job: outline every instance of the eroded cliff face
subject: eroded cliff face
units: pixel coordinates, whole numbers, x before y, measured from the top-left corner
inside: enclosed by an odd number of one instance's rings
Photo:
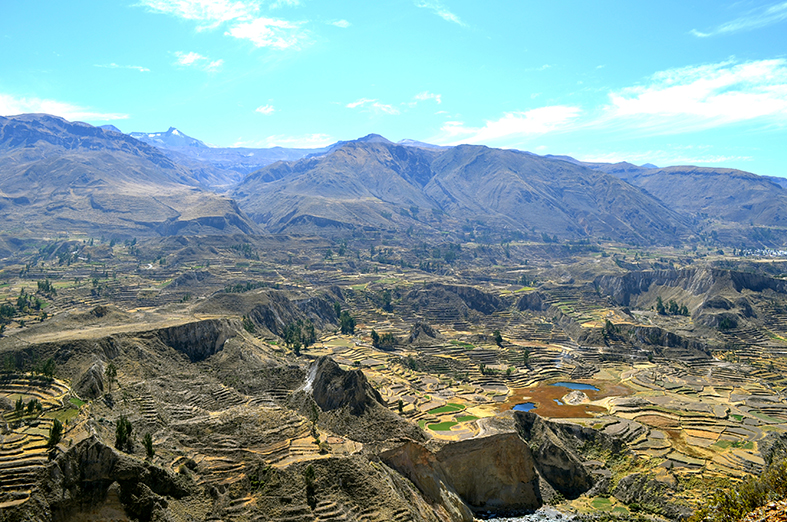
[[[432,452],[424,446],[412,441],[380,455],[384,462],[411,480],[428,499],[442,506],[451,516],[452,520],[472,521],[472,511],[487,511],[503,512],[536,509],[542,505],[533,458],[528,447],[516,433],[504,433],[482,438],[448,444],[436,452]]]
[[[44,471],[42,486],[33,497],[41,520],[69,521],[110,519],[119,516],[123,519],[135,519],[143,522],[167,520],[168,498],[181,498],[193,493],[194,485],[189,480],[154,465],[126,455],[104,444],[97,437],[89,437],[55,458]]]
[[[652,286],[677,287],[695,296],[718,293],[725,290],[740,292],[744,289],[759,292],[767,289],[779,293],[787,293],[787,282],[762,275],[728,270],[705,268],[694,269],[639,271],[633,271],[621,276],[602,276],[595,279],[595,284],[604,292],[610,294],[620,306],[634,306],[640,295],[648,292]]]
[[[237,335],[241,328],[237,320],[223,319],[216,319],[212,320],[203,320],[157,330],[152,334],[160,339],[163,343],[188,356],[192,362],[198,362],[206,359],[221,350],[226,340]]]

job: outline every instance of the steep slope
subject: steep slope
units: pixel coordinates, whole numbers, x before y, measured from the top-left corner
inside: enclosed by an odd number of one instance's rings
[[[432,166],[439,173],[425,189],[448,213],[489,220],[500,226],[509,226],[562,237],[607,237],[632,242],[672,243],[690,233],[684,219],[648,195],[612,176],[563,161],[541,158],[525,152],[464,145],[444,151]]]
[[[605,237],[634,242],[673,243],[691,233],[685,220],[649,195],[610,175],[563,161],[546,159],[527,153],[476,146],[461,146],[441,150],[405,146],[367,137],[361,140],[345,143],[329,154],[292,163],[277,163],[250,175],[233,193],[241,206],[253,219],[275,232],[301,230],[304,224],[342,228],[405,228],[412,226],[457,233],[463,225],[470,223],[496,231],[509,230],[540,238],[542,234],[564,238]]]
[[[232,201],[198,188],[192,172],[169,159],[156,149],[120,133],[48,115],[29,114],[0,119],[0,211],[5,231],[17,236],[59,233],[90,233],[127,236],[164,235],[176,233],[197,233],[201,234],[251,232],[257,229]]]
[[[628,173],[620,177],[633,184],[643,188],[677,211],[694,215],[702,214],[719,219],[741,223],[769,226],[787,226],[787,190],[768,178],[735,169],[709,168],[689,166],[677,166],[659,169],[645,169]]]
[[[311,227],[363,227],[386,228],[406,225],[410,220],[403,218],[398,211],[412,207],[427,210],[437,206],[422,190],[433,174],[430,164],[436,153],[422,149],[398,146],[381,141],[361,142],[347,142],[327,156],[308,158],[293,163],[279,162],[249,175],[232,195],[254,220],[277,232],[307,229]]]

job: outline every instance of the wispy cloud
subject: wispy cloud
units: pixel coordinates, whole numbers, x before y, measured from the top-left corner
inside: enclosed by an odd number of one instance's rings
[[[415,5],[420,8],[425,8],[430,10],[440,17],[449,22],[455,23],[466,28],[467,25],[456,15],[452,12],[439,1],[437,0],[416,0]]]
[[[348,21],[343,19],[335,21],[329,22],[329,24],[340,28],[347,28],[351,26],[352,24]]]
[[[176,17],[195,22],[198,30],[211,30],[224,26],[226,35],[251,41],[256,47],[268,47],[276,49],[298,49],[309,39],[309,32],[303,28],[306,22],[297,22],[274,18],[260,16],[262,2],[255,0],[140,0],[140,4],[153,12],[171,15]],[[299,5],[299,0],[279,0],[268,4],[270,8]]]
[[[27,113],[46,113],[62,117],[68,120],[103,121],[109,121],[126,119],[130,116],[126,114],[97,112],[91,109],[68,103],[54,100],[31,97],[20,97],[0,93],[0,115],[6,116]]]
[[[787,2],[779,2],[752,10],[740,17],[720,25],[708,32],[702,32],[695,29],[690,30],[692,34],[702,38],[751,30],[787,20]]]
[[[136,70],[140,72],[150,72],[150,69],[141,66],[129,65],[119,65],[115,63],[108,64],[94,64],[95,67],[103,68],[118,69],[127,69]]]
[[[300,28],[306,22],[293,22],[277,19],[260,17],[247,22],[241,22],[230,28],[225,34],[236,38],[249,40],[257,47],[270,47],[278,49],[299,48],[307,38],[307,33]]]
[[[767,120],[781,124],[787,123],[787,59],[773,59],[738,63],[733,61],[667,70],[654,74],[646,85],[626,88],[609,94],[610,104],[603,109],[603,115],[593,124],[597,126],[621,125],[657,133],[675,133],[705,129],[721,125],[756,120]]]
[[[582,111],[577,107],[560,105],[543,107],[522,112],[513,112],[505,113],[500,119],[493,121],[487,121],[483,127],[471,127],[460,121],[447,121],[441,129],[441,135],[432,140],[440,143],[452,145],[461,143],[480,144],[494,144],[502,141],[543,134],[554,131],[563,130],[577,120]]]
[[[214,72],[220,69],[224,62],[222,59],[214,60],[195,52],[179,52],[174,53],[176,57],[176,65],[184,67],[195,67],[208,72]]]
[[[377,113],[383,113],[392,115],[396,115],[400,114],[399,109],[391,105],[382,103],[375,99],[362,98],[354,102],[348,103],[345,107],[352,109],[361,108]]]
[[[434,100],[438,105],[442,103],[441,96],[440,94],[431,93],[427,91],[423,91],[423,92],[416,94],[414,97],[415,100],[420,101]]]
[[[267,104],[269,105],[264,105],[256,108],[254,112],[260,113],[266,115],[272,114],[275,110],[274,106]]]

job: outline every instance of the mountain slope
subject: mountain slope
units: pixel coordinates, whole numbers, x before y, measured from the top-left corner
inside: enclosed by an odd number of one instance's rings
[[[462,146],[444,149],[430,149],[395,145],[383,139],[367,139],[345,143],[328,155],[269,166],[248,176],[233,193],[239,204],[254,220],[277,232],[292,231],[304,223],[330,225],[340,228],[374,227],[379,228],[401,228],[416,226],[455,232],[471,220],[482,227],[565,238],[606,237],[635,242],[653,241],[671,243],[691,233],[684,219],[650,196],[612,176],[567,162],[542,158],[527,153],[476,146]]]
[[[643,188],[677,211],[694,215],[704,215],[715,218],[739,223],[783,227],[787,226],[787,190],[770,179],[740,170],[719,168],[708,168],[689,166],[677,166],[659,169],[644,169],[640,171],[632,171],[621,177],[633,184]]]
[[[192,172],[169,159],[158,150],[123,134],[48,115],[28,114],[0,119],[0,209],[5,231],[18,235],[69,232],[143,236],[178,233],[212,233],[251,232],[257,229],[232,201],[198,188]]]

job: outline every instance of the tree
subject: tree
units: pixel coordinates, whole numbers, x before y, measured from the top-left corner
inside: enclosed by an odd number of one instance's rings
[[[125,446],[129,452],[132,450],[132,444],[131,435],[133,428],[129,420],[123,415],[121,415],[116,424],[116,436],[115,447],[121,451]]]
[[[341,314],[341,304],[337,301],[333,303],[334,312],[335,312],[337,318],[340,318]]]
[[[662,315],[666,315],[666,309],[660,296],[657,297],[656,308],[658,314]]]
[[[339,318],[340,320],[340,329],[342,334],[354,334],[355,330],[355,321],[353,317],[346,311],[342,311]]]
[[[63,432],[63,425],[58,419],[54,419],[54,420],[49,432],[49,436],[47,442],[47,447],[54,447],[61,441]]]
[[[525,349],[522,354],[523,365],[524,364],[527,368],[531,367],[529,366],[530,358],[530,354],[529,350]]]
[[[397,404],[399,413],[403,413],[404,404],[402,399],[399,399]]]
[[[313,510],[316,506],[315,489],[315,477],[316,475],[314,469],[311,464],[305,468],[304,473],[304,478],[306,485],[306,491],[307,503]]]
[[[21,416],[23,413],[25,406],[24,401],[21,394],[15,403],[15,412]]]
[[[244,315],[242,318],[242,324],[244,329],[248,332],[254,334],[256,329],[254,324],[248,316]]]
[[[117,375],[117,369],[113,363],[109,363],[105,370],[105,375],[107,379],[109,394],[112,390],[112,383],[116,381]]]
[[[500,331],[498,330],[494,330],[493,335],[494,339],[496,343],[499,347],[502,347],[503,339],[503,338]]]
[[[29,415],[33,414],[36,409],[41,406],[38,400],[39,399],[31,399],[27,404],[26,411],[27,409],[27,414]]]
[[[143,439],[143,444],[145,448],[148,459],[152,459],[155,453],[153,446],[153,442],[152,437],[150,433],[146,433]]]

